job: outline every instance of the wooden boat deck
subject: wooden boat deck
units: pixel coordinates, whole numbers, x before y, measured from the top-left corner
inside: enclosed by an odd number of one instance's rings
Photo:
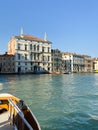
[[[0,125],[0,130],[14,130],[14,128],[11,124],[10,126],[10,122],[4,122],[4,124]]]
[[[39,126],[38,122],[33,114],[30,110],[24,103],[21,99],[17,99],[19,98],[12,96],[14,95],[6,94],[0,94],[0,130],[15,130],[17,129],[22,130],[26,129],[24,130],[41,130],[40,126]]]
[[[0,130],[14,130],[14,128],[11,124],[10,126],[10,121],[8,119],[8,114],[10,113],[6,112],[2,114],[0,114]]]

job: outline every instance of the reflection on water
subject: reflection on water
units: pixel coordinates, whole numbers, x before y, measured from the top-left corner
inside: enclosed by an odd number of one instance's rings
[[[3,84],[1,82],[0,84],[0,90],[4,89],[3,88]]]
[[[43,75],[0,75],[0,81],[2,88],[1,90],[0,88],[0,92],[7,92],[15,95],[23,99],[30,107],[36,116],[41,126],[42,130],[97,130],[98,128],[98,79],[98,75],[96,74],[72,74],[68,75],[64,74],[60,75],[50,75],[47,74]]]

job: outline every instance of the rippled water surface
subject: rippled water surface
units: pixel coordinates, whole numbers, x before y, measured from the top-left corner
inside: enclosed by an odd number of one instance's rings
[[[58,75],[54,75],[48,74],[50,75],[44,74],[46,75],[0,75],[0,93],[5,92],[13,94],[23,99],[28,105],[31,109],[37,118],[40,124],[42,130],[98,130],[98,74],[73,74],[65,75],[67,74]]]

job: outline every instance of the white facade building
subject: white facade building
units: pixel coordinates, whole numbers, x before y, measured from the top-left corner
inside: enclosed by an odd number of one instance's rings
[[[81,55],[73,53],[67,52],[63,52],[62,55],[63,64],[64,68],[63,70],[65,71],[76,72],[92,72],[92,61],[90,56],[85,55]]]
[[[63,70],[65,72],[72,72],[73,68],[72,62],[73,60],[72,61],[73,56],[72,58],[72,53],[62,52],[62,56]]]
[[[24,35],[22,34],[21,36],[17,36],[11,37],[13,38],[9,41],[8,46],[8,53],[10,54],[14,54],[15,56],[15,72],[18,73],[28,73],[32,72],[30,73],[43,72],[51,72],[51,42],[46,40],[46,35],[45,33],[45,38],[43,39],[35,37],[28,35]]]
[[[93,61],[93,68],[94,72],[98,72],[98,58],[94,58]]]

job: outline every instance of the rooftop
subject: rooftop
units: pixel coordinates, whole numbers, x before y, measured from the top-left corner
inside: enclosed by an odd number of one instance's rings
[[[51,43],[51,42],[44,39],[35,37],[36,36],[26,35],[22,35],[20,36],[15,36],[15,38],[27,40],[34,41],[42,42],[46,42]]]
[[[12,54],[4,53],[6,54],[0,54],[0,56],[15,56]]]

